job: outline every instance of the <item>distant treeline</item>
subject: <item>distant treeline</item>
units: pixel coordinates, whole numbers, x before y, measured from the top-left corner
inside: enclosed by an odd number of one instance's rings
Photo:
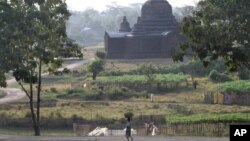
[[[94,9],[86,9],[85,11],[81,12],[71,11],[71,16],[67,24],[67,33],[70,38],[76,41],[79,45],[83,46],[87,46],[96,45],[100,43],[103,43],[103,38],[105,30],[106,31],[110,31],[110,32],[119,30],[120,25],[123,16],[127,16],[128,21],[130,22],[130,26],[133,27],[137,20],[137,17],[140,16],[141,12],[141,8],[142,4],[140,3],[133,3],[135,4],[131,4],[128,6],[121,6],[116,4],[108,5],[106,10],[102,12],[100,12]],[[177,8],[173,8],[173,13],[179,23],[180,22],[184,16],[191,15],[194,9],[195,8],[191,6],[187,6],[185,7]]]

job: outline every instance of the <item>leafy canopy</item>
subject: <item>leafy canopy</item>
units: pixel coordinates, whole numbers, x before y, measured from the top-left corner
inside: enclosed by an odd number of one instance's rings
[[[5,78],[3,73],[9,72],[11,69],[14,73],[13,74],[17,81],[22,81],[27,82],[31,81],[36,82],[37,73],[38,73],[36,69],[40,63],[49,64],[56,64],[61,63],[57,60],[53,59],[57,57],[80,56],[82,55],[78,47],[71,40],[67,38],[66,31],[66,22],[70,15],[69,11],[67,10],[67,6],[64,0],[26,0],[22,1],[16,0],[4,1],[6,0],[0,0],[0,35],[1,33],[0,42],[0,56],[1,54],[0,63],[0,81],[1,86],[6,86]]]
[[[187,38],[187,42],[181,47],[182,51],[177,54],[174,59],[177,60],[182,60],[184,55],[191,53],[187,51],[190,47],[192,49],[192,53],[201,60],[202,60],[204,65],[206,66],[211,62],[219,58],[223,58],[228,68],[232,71],[236,71],[239,67],[244,66],[250,69],[250,40],[250,12],[249,14],[250,0],[205,0],[199,2],[197,9],[192,16],[185,17],[183,21],[183,31]]]

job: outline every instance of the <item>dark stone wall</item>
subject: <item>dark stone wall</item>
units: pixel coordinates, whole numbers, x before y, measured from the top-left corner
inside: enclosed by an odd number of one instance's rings
[[[126,45],[125,58],[129,58],[133,59],[140,58],[161,58],[160,52],[161,44],[161,37],[157,36],[158,37],[146,37],[148,36],[143,37],[137,36],[138,37],[128,38],[126,40]]]
[[[129,36],[117,38],[111,38],[107,35],[105,43],[105,47],[108,54],[107,57],[109,59],[136,59],[157,58],[171,58],[174,53],[178,50],[181,40],[182,36],[176,33],[169,33],[171,34],[165,36],[161,35],[155,36],[157,35],[151,36]]]
[[[126,38],[110,38],[107,36],[106,35],[105,40],[108,40],[106,41],[105,42],[105,49],[107,53],[107,58],[111,59],[115,59],[124,58],[124,52],[126,48],[125,39]]]

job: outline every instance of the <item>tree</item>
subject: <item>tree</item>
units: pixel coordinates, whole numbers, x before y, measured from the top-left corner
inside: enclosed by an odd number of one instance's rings
[[[99,43],[103,43],[103,36],[106,30],[107,31],[111,32],[116,31],[118,31],[121,23],[123,19],[123,16],[127,16],[127,18],[131,25],[135,24],[137,20],[137,18],[140,14],[140,11],[142,4],[135,3],[125,7],[124,6],[120,6],[114,3],[110,5],[108,5],[106,10],[102,12],[98,12],[97,10],[89,8],[82,12],[78,12],[72,11],[72,15],[67,23],[67,32],[70,38],[71,38],[77,41],[77,43],[85,46],[98,45]]]
[[[150,63],[148,64],[144,64],[140,66],[137,70],[139,72],[136,72],[140,75],[141,74],[145,75],[145,77],[148,83],[152,83],[154,81],[155,77],[156,70],[155,66]]]
[[[198,10],[193,13],[193,16],[188,16],[183,19],[182,28],[184,33],[187,37],[187,42],[181,46],[182,51],[181,51],[175,56],[174,60],[183,60],[183,55],[193,55],[203,61],[204,66],[206,66],[211,62],[219,58],[223,58],[224,62],[231,71],[236,71],[238,67],[244,66],[250,69],[250,40],[250,16],[249,12],[250,0],[205,0],[204,1],[200,1],[197,8]],[[191,48],[192,51],[188,50]]]
[[[178,22],[181,23],[184,17],[191,16],[192,16],[195,9],[195,7],[193,6],[187,6],[183,7],[175,7],[173,10],[173,14]]]
[[[98,59],[94,61],[88,66],[89,73],[90,71],[93,75],[92,76],[93,80],[96,80],[96,76],[102,71],[104,70],[104,61],[102,59]]]
[[[1,10],[0,15],[0,19],[1,35],[5,35],[0,37],[0,56],[4,56],[0,61],[1,68],[0,73],[1,81],[6,83],[6,79],[3,77],[5,72],[13,71],[13,75],[18,83],[26,94],[29,100],[32,120],[34,131],[36,136],[40,136],[40,113],[41,91],[41,87],[42,81],[41,77],[42,73],[42,64],[56,64],[61,63],[53,59],[60,56],[60,51],[64,50],[68,51],[67,55],[81,56],[80,49],[68,40],[66,33],[66,21],[70,15],[67,9],[67,6],[64,0],[23,0],[25,1],[13,0],[9,1],[5,0],[0,0],[0,6]],[[37,84],[37,100],[34,99],[34,84]],[[24,87],[23,83],[28,83],[29,87],[28,89]],[[34,106],[34,102],[36,102],[36,109]],[[6,86],[4,83],[0,86]]]
[[[100,59],[105,59],[106,57],[106,52],[104,51],[98,51],[95,53],[96,57],[98,57]]]

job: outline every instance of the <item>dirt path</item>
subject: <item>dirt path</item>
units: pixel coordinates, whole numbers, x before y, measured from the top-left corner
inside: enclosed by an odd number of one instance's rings
[[[22,90],[13,88],[2,88],[0,89],[4,91],[4,93],[5,91],[7,95],[4,97],[0,99],[0,104],[8,103],[14,101],[21,99],[26,96],[25,95],[25,94]],[[88,63],[90,61],[88,60],[82,60],[77,62],[76,62],[72,64],[67,65],[66,68],[70,69],[74,69],[84,65]],[[7,80],[7,84],[9,85],[14,83],[17,81],[14,78],[13,79]],[[44,74],[41,75],[44,76],[48,75],[48,73],[44,73]],[[62,70],[65,68],[60,68],[57,70]]]
[[[0,89],[2,90],[7,94],[4,98],[0,99],[0,104],[8,103],[9,102],[18,100],[24,97],[25,95],[25,93],[19,89],[9,88],[5,88],[7,89]]]
[[[92,137],[93,138],[89,137],[0,137],[0,141],[125,141],[127,140],[123,137],[96,137],[98,138]],[[204,137],[134,137],[134,141],[227,141],[230,139],[226,138],[222,138]]]

